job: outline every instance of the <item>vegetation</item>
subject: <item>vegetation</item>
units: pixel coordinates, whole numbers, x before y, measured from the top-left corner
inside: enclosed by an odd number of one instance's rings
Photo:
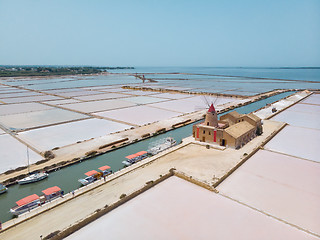
[[[53,151],[45,151],[44,155],[45,159],[49,160],[54,158],[56,156],[51,152]]]
[[[66,75],[89,74],[95,74],[103,72],[107,72],[107,70],[124,69],[135,69],[132,67],[93,67],[89,66],[75,67],[48,66],[0,66],[0,77],[8,77],[31,76],[43,76]]]
[[[93,150],[93,151],[86,152],[85,155],[88,156],[93,156],[97,154],[98,152]]]
[[[122,199],[126,197],[128,195],[124,194],[121,194],[120,199]]]
[[[47,240],[51,239],[59,234],[61,232],[58,230],[56,231],[55,231],[44,237],[43,240]]]

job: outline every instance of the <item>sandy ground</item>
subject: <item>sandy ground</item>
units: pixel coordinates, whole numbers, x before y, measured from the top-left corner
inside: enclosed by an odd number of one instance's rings
[[[228,149],[224,150],[211,149],[207,149],[203,146],[191,143],[181,148],[177,145],[178,150],[158,158],[150,164],[139,167],[143,162],[132,166],[135,170],[125,174],[118,178],[112,180],[91,191],[73,199],[57,207],[53,210],[47,211],[0,234],[0,238],[9,239],[37,239],[41,234],[45,236],[57,230],[62,230],[75,222],[88,216],[97,209],[116,202],[123,193],[128,194],[144,186],[146,182],[157,179],[161,175],[166,174],[170,168],[175,167],[177,170],[193,176],[193,178],[212,184],[225,174],[239,162],[243,157],[244,153],[250,153],[254,148],[258,146],[272,133],[281,127],[281,123],[268,120],[264,124],[264,134],[254,139],[239,150]],[[130,171],[130,167],[124,171]],[[4,227],[11,223],[7,222]],[[37,228],[32,227],[37,225]]]

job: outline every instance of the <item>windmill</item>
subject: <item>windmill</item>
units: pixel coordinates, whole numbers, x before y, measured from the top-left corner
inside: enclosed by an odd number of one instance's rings
[[[204,103],[201,105],[199,105],[195,106],[195,110],[198,111],[206,109],[208,109],[212,106],[210,105],[216,106],[216,105],[219,101],[218,96],[214,97],[211,97],[207,95],[202,95],[201,97],[201,101]]]
[[[200,97],[205,104],[205,107],[201,106],[197,106],[196,108],[200,109],[198,110],[208,109],[205,116],[205,120],[203,124],[207,126],[218,127],[218,118],[217,113],[215,107],[214,107],[218,100],[218,96],[217,96],[214,98],[210,98],[207,96],[204,95]]]

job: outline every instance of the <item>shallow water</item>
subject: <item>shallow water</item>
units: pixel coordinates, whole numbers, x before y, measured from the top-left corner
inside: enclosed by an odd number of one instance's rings
[[[114,70],[110,70],[110,72],[116,72],[123,73],[121,72],[132,73],[140,73],[138,72],[147,73],[179,73],[177,72],[186,73],[210,74],[214,75],[235,76],[251,77],[268,78],[280,79],[303,80],[307,80],[320,82],[320,68],[309,69],[303,68],[247,68],[243,67],[241,68],[225,67],[137,67],[134,69]]]
[[[138,67],[134,69],[110,71],[113,72],[117,72],[146,73],[145,78],[154,78],[160,84],[167,86],[180,86],[194,88],[190,91],[201,92],[209,92],[245,95],[249,96],[276,89],[320,89],[320,68],[312,69],[292,68],[288,69],[280,68],[221,68],[199,67]],[[179,73],[177,72],[197,74],[199,75],[171,74],[151,74],[154,73]],[[225,76],[216,76],[200,75],[200,74],[223,75]],[[275,79],[284,79],[282,80],[273,80]],[[228,92],[227,90],[232,90],[232,92]],[[271,78],[269,79],[261,79],[263,78]],[[307,81],[314,81],[312,82],[305,82]]]

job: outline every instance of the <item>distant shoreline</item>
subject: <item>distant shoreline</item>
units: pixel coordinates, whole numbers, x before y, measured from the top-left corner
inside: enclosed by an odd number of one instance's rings
[[[39,66],[0,66],[0,77],[19,77],[50,76],[58,76],[77,75],[98,74],[107,72],[107,70],[130,69],[135,69],[132,67],[61,67]]]

